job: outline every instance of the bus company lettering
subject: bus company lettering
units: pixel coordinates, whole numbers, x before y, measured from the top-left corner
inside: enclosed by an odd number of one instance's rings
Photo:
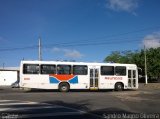
[[[105,77],[106,80],[122,80],[124,78],[120,77]]]

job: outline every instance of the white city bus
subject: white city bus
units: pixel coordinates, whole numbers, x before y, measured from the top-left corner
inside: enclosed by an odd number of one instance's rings
[[[45,61],[21,61],[20,70],[20,87],[26,89],[57,89],[63,92],[65,92],[71,89],[88,89],[92,90],[101,89],[113,89],[117,90],[130,89],[137,89],[138,87],[138,73],[137,66],[134,64],[129,64],[107,63],[93,63],[77,62]]]

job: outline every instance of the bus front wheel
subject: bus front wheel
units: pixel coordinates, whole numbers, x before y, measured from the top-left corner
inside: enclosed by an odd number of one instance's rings
[[[115,90],[118,91],[122,91],[124,88],[123,84],[120,82],[119,82],[115,84]]]
[[[67,83],[60,83],[59,86],[59,91],[62,92],[68,92],[70,88],[69,84]]]

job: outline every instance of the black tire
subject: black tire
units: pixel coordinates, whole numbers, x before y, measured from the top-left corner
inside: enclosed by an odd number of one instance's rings
[[[60,83],[59,86],[59,91],[62,92],[68,92],[70,88],[69,84],[67,83]]]
[[[115,84],[115,90],[118,91],[122,91],[124,88],[123,84],[119,82]]]

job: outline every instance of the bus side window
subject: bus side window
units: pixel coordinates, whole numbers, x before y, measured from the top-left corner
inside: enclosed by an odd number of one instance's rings
[[[73,65],[73,74],[76,75],[87,75],[88,73],[88,67],[85,65]]]
[[[114,66],[101,66],[101,75],[114,75]]]
[[[39,64],[24,64],[23,67],[23,74],[39,74]]]
[[[41,67],[41,74],[56,74],[56,66],[54,65],[42,64]]]
[[[57,74],[71,74],[71,65],[57,65]]]
[[[126,76],[126,67],[124,66],[116,66],[115,69],[115,75],[118,76]]]

